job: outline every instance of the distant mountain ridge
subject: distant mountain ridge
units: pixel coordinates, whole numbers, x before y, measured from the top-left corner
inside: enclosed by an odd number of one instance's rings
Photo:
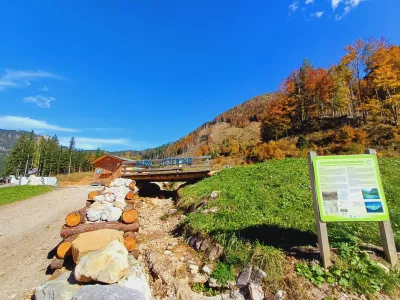
[[[136,150],[113,151],[109,153],[119,156],[124,156],[130,158],[137,158],[148,159],[161,157],[181,155],[186,152],[189,155],[196,155],[199,149],[206,144],[211,145],[221,143],[227,138],[232,137],[241,141],[251,141],[258,142],[260,139],[260,120],[265,112],[265,108],[270,98],[270,94],[265,94],[255,97],[224,112],[217,116],[212,120],[207,122],[184,137],[177,141],[168,143],[155,148],[138,151]],[[4,169],[5,159],[7,154],[21,135],[30,133],[27,131],[0,129],[0,175]],[[96,151],[94,149],[87,151]]]

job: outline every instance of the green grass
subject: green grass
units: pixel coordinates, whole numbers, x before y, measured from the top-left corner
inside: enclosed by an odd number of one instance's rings
[[[12,186],[14,187],[10,187],[0,188],[0,206],[27,199],[28,198],[49,192],[53,190],[53,188],[49,186]]]
[[[213,234],[240,232],[255,238],[259,235],[262,240],[262,231],[255,232],[258,227],[265,232],[280,232],[282,240],[286,237],[296,240],[303,240],[313,242],[312,237],[315,233],[315,223],[311,191],[307,163],[307,159],[287,159],[279,161],[270,161],[254,165],[224,170],[212,177],[190,186],[186,187],[179,191],[180,199],[178,204],[182,209],[191,210],[198,206],[214,191],[219,191],[218,199],[208,201],[201,209],[189,214],[185,224],[194,232]],[[398,179],[400,172],[400,158],[385,158],[379,160],[384,187],[389,209],[397,246],[400,247],[400,186]],[[342,242],[356,239],[365,242],[380,244],[380,237],[377,223],[371,222],[353,222],[351,223],[332,223],[328,225],[331,243]],[[204,208],[218,207],[219,211],[212,214],[204,214],[200,212]],[[283,245],[294,246],[295,242],[281,240]]]
[[[189,233],[198,233],[211,236],[225,247],[225,253],[222,259],[226,264],[238,267],[251,263],[267,271],[269,279],[276,280],[271,284],[281,284],[288,266],[285,254],[287,250],[300,246],[317,246],[315,222],[311,190],[306,159],[299,158],[268,162],[224,170],[212,177],[180,190],[178,206],[188,213],[184,226]],[[345,243],[352,245],[363,243],[382,244],[377,222],[353,222],[351,223],[328,223],[328,229],[331,245],[339,247]],[[388,204],[397,247],[400,249],[400,186],[398,178],[400,171],[400,158],[384,158],[379,161],[386,197]],[[368,269],[361,281],[369,276],[378,277],[383,274],[373,266],[365,262],[361,267]],[[218,212],[204,215],[203,209],[218,207]],[[356,283],[351,283],[350,290],[361,292],[365,286],[355,288]],[[208,198],[213,191],[218,191],[219,196],[215,199]],[[359,271],[352,264],[347,270],[355,274]],[[396,285],[400,282],[400,277],[395,276]],[[382,285],[382,290],[391,291]],[[374,278],[373,283],[380,282]]]

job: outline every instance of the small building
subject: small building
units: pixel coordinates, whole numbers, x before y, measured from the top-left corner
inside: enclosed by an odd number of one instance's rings
[[[91,163],[94,165],[95,171],[94,169],[93,183],[98,184],[103,184],[108,183],[112,181],[117,178],[120,178],[122,173],[123,165],[129,165],[136,166],[136,161],[129,159],[108,154],[105,154]]]

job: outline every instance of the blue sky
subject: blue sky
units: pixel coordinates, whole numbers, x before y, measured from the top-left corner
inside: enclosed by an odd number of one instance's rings
[[[128,0],[124,1],[15,1],[3,1],[0,11],[1,40],[0,53],[0,128],[32,130],[49,135],[57,134],[61,142],[66,143],[73,134],[77,140],[77,147],[88,149],[100,147],[109,150],[149,148],[178,139],[222,112],[254,96],[275,90],[283,78],[307,57],[317,66],[326,67],[339,60],[344,53],[344,47],[360,37],[364,38],[385,36],[395,44],[400,44],[400,0],[355,0],[203,1]]]

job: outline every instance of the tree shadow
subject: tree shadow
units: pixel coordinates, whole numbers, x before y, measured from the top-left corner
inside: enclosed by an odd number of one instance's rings
[[[243,239],[251,242],[255,242],[259,241],[263,245],[271,246],[285,250],[289,250],[295,247],[308,246],[315,246],[318,242],[317,237],[314,233],[310,232],[304,232],[296,229],[277,227],[279,226],[260,225],[262,226],[256,226],[248,227],[244,229],[234,232],[237,236]]]

